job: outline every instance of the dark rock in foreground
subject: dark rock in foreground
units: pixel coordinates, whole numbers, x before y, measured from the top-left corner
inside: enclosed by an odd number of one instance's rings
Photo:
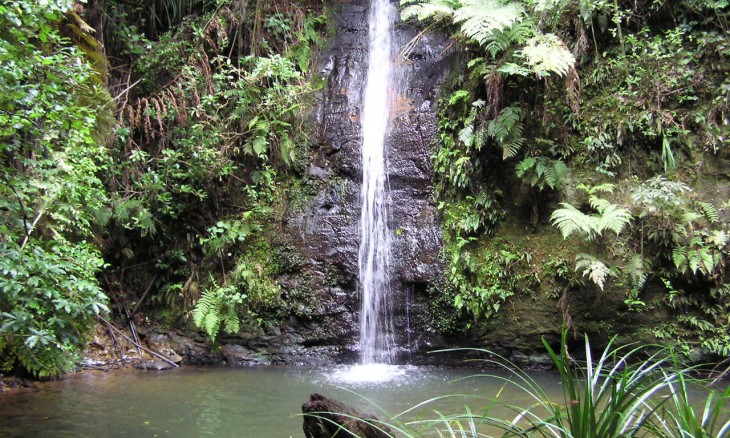
[[[389,438],[393,432],[387,427],[381,424],[377,418],[371,415],[365,415],[342,403],[319,394],[310,394],[310,400],[302,405],[304,434],[308,438],[330,438],[338,436],[355,436],[363,438]]]

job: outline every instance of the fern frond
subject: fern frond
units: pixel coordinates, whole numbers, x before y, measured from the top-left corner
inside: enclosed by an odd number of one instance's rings
[[[631,279],[632,283],[632,288],[637,291],[640,291],[644,286],[648,278],[647,267],[646,261],[641,254],[634,254],[627,263],[624,269]]]
[[[721,249],[725,247],[730,239],[727,232],[723,230],[722,231],[718,230],[713,230],[712,235],[708,238],[708,242],[716,246],[716,248]]]
[[[468,125],[459,131],[458,138],[467,148],[471,147],[475,139],[474,132],[474,125]]]
[[[533,21],[529,19],[524,19],[507,28],[499,30],[494,30],[491,34],[482,44],[487,52],[492,56],[492,59],[496,59],[497,55],[508,50],[512,45],[523,45],[535,32],[536,27]]]
[[[609,229],[618,235],[631,220],[632,216],[629,210],[624,208],[620,208],[614,204],[610,205],[602,211],[597,223],[597,230],[598,234],[602,234],[602,230]]]
[[[575,64],[575,58],[562,41],[555,34],[540,34],[528,40],[527,45],[518,52],[518,56],[524,57],[526,63],[537,76],[541,78],[556,74],[561,77],[566,75]]]
[[[206,332],[211,338],[214,342],[220,327],[221,321],[221,316],[220,312],[212,312],[205,315],[202,326]]]
[[[582,275],[588,278],[602,290],[608,277],[615,275],[608,267],[605,263],[591,255],[582,253],[576,256],[576,271],[583,270]]]
[[[565,239],[573,233],[581,233],[586,235],[588,239],[592,239],[595,227],[594,223],[595,219],[579,210],[569,203],[559,203],[563,208],[558,209],[553,212],[550,219],[552,224],[558,228]]]
[[[205,326],[203,322],[208,314],[217,312],[221,304],[218,296],[215,292],[215,290],[205,290],[202,294],[195,306],[193,310],[193,316],[194,322],[197,326],[201,327]]]
[[[564,181],[568,173],[568,169],[564,161],[560,160],[552,160],[552,165],[547,167],[545,174],[545,182],[551,189],[555,189],[562,181]]]
[[[401,12],[401,17],[404,21],[414,17],[420,21],[432,18],[436,20],[453,17],[454,10],[459,7],[458,1],[454,0],[431,0],[427,1],[417,0],[402,0],[400,5],[408,5]]]
[[[235,306],[228,306],[226,311],[222,319],[224,331],[229,334],[236,334],[240,329],[240,320],[235,310]]]
[[[716,224],[719,220],[719,216],[717,208],[713,204],[706,202],[699,202],[698,204],[700,208],[702,215],[712,224]]]
[[[527,77],[533,72],[527,68],[512,62],[506,62],[497,69],[498,72],[507,75],[515,75]]]
[[[673,249],[672,255],[672,259],[677,269],[683,272],[687,269],[688,264],[687,263],[687,248],[679,246]]]
[[[607,209],[612,203],[606,199],[600,198],[594,195],[589,195],[589,205],[600,213],[601,213]]]
[[[594,194],[598,192],[614,193],[613,192],[614,187],[615,189],[615,184],[609,183],[603,183],[596,186],[591,187],[587,190],[589,194]]]
[[[680,219],[681,222],[676,225],[687,225],[698,220],[703,217],[701,216],[703,215],[696,213],[697,212],[687,210],[687,211],[682,212]]]
[[[463,0],[461,7],[454,11],[453,17],[455,22],[461,24],[461,32],[466,36],[475,40],[481,45],[485,45],[489,40],[495,31],[503,30],[512,26],[523,18],[525,13],[524,7],[519,2],[511,2],[504,4],[496,0]]]
[[[502,144],[503,152],[503,159],[506,160],[515,157],[524,144],[524,138],[518,138],[513,141]]]
[[[501,30],[497,30],[492,33],[491,37],[486,40],[484,44],[484,47],[487,53],[491,55],[492,59],[495,59],[499,53],[506,51],[513,43],[508,32]]]

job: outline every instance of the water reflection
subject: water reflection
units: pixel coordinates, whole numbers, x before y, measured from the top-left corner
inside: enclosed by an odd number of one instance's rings
[[[352,367],[318,368],[275,367],[240,369],[210,368],[185,368],[158,373],[133,370],[105,373],[86,373],[46,384],[40,389],[22,393],[0,395],[0,437],[90,437],[155,436],[194,437],[205,436],[228,437],[302,437],[301,404],[307,401],[310,393],[317,392],[349,404],[362,412],[368,412],[384,419],[406,410],[419,402],[445,394],[462,394],[438,401],[408,413],[404,419],[418,418],[419,411],[463,412],[463,404],[469,404],[476,413],[486,405],[485,400],[474,397],[494,397],[502,389],[503,381],[493,378],[461,379],[477,372],[473,370],[393,366],[386,370],[387,379],[366,381],[349,379],[358,375]],[[547,373],[532,376],[557,396],[559,392],[556,375]],[[526,405],[530,403],[520,391],[504,390],[500,397],[503,402]]]

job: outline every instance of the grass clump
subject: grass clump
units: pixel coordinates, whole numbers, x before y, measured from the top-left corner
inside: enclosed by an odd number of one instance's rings
[[[681,366],[672,349],[649,346],[616,346],[612,340],[597,358],[592,353],[589,340],[585,337],[585,362],[577,362],[568,352],[567,332],[564,331],[559,347],[555,350],[546,340],[542,341],[558,372],[563,390],[562,398],[551,398],[543,387],[527,373],[505,358],[485,350],[475,349],[487,355],[483,361],[488,365],[496,365],[508,371],[508,375],[484,374],[478,376],[502,380],[503,384],[496,396],[488,397],[459,394],[441,396],[422,402],[385,421],[375,420],[374,424],[398,432],[386,436],[425,437],[531,437],[586,438],[646,437],[674,438],[705,437],[721,438],[730,437],[730,387],[720,390],[709,388],[709,381],[693,377],[695,369]],[[452,397],[470,397],[473,406],[464,405],[462,413],[447,414],[434,409],[424,414],[429,406],[440,400]],[[531,401],[526,407],[505,402],[502,396],[509,391],[523,391]],[[344,429],[341,436],[359,436]],[[704,394],[704,403],[694,398],[699,394]],[[416,420],[404,420],[417,414]]]

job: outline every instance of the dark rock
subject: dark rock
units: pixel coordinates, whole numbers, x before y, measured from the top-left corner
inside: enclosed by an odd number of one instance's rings
[[[222,355],[211,352],[211,344],[208,339],[197,333],[184,333],[168,332],[170,347],[176,352],[183,357],[183,362],[187,364],[202,365],[216,365],[221,363],[223,359]]]
[[[272,361],[264,354],[260,352],[253,352],[240,345],[225,345],[221,347],[222,353],[228,365],[234,367],[254,366],[263,365],[271,365]]]
[[[358,266],[360,206],[359,196],[362,176],[361,153],[362,134],[360,122],[361,100],[367,72],[368,38],[368,1],[351,0],[338,3],[337,32],[320,57],[318,71],[325,85],[312,112],[310,125],[315,127],[308,177],[317,181],[318,191],[304,208],[291,209],[286,214],[281,235],[282,243],[295,249],[302,262],[300,270],[280,279],[292,291],[287,299],[297,319],[285,318],[281,324],[283,338],[293,331],[305,339],[305,348],[329,345],[342,357],[356,353],[359,324]],[[408,304],[412,295],[424,290],[442,270],[438,255],[441,248],[439,213],[431,202],[433,173],[430,157],[432,141],[435,135],[436,103],[440,86],[449,71],[452,53],[448,48],[450,42],[445,35],[434,34],[421,38],[407,59],[398,54],[420,31],[414,25],[398,22],[393,29],[394,76],[392,91],[391,126],[386,138],[387,161],[390,192],[389,206],[392,241],[391,281],[394,322],[399,349],[405,354],[417,346],[419,341],[411,337],[411,321],[418,320],[409,312],[419,310]],[[311,298],[292,292],[311,290]],[[414,289],[414,283],[424,286]]]
[[[183,357],[176,352],[172,345],[173,344],[172,337],[169,333],[151,331],[147,334],[146,341],[150,349],[163,356],[169,360],[177,364],[181,363],[183,361]]]
[[[302,405],[304,435],[308,438],[330,438],[344,436],[355,436],[363,438],[388,438],[392,436],[392,431],[374,416],[361,414],[356,410],[342,403],[319,394],[310,394],[310,400]],[[343,431],[351,432],[349,434]]]

